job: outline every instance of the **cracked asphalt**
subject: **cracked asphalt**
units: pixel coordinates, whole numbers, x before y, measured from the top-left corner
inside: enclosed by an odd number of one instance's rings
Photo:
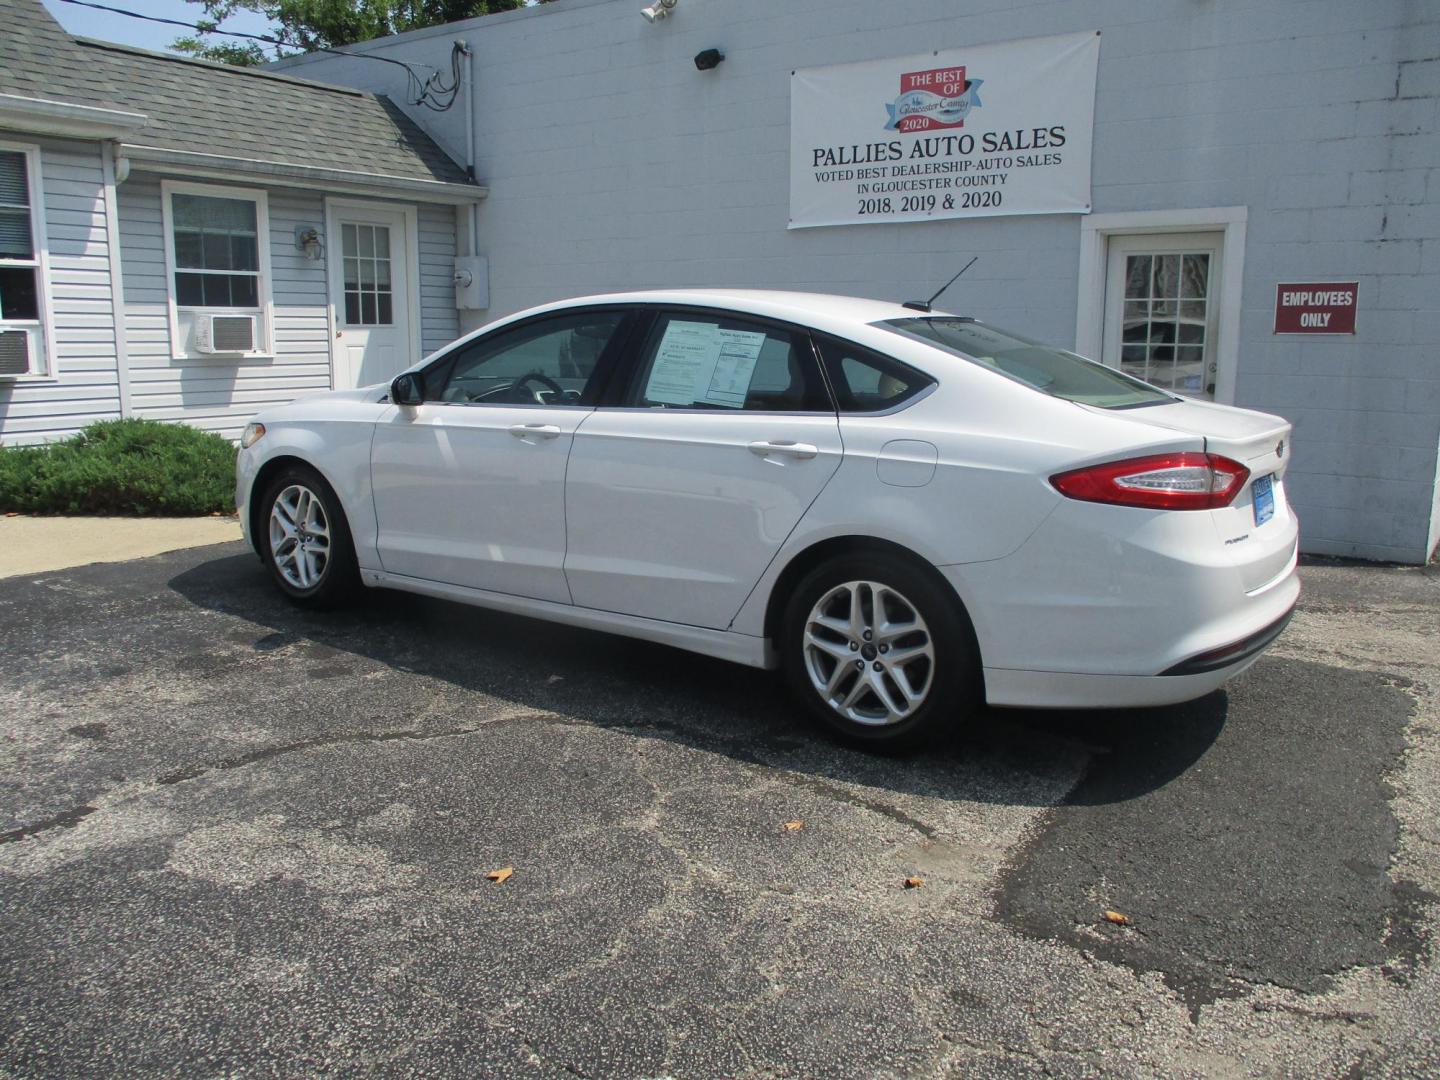
[[[5,1076],[381,1074],[466,1077],[1433,1076],[1440,1072],[1440,968],[1432,948],[1440,891],[1440,579],[1432,569],[1307,565],[1301,612],[1266,658],[1226,690],[1180,708],[1108,713],[989,712],[942,751],[895,761],[836,747],[798,717],[774,677],[647,644],[383,592],[348,612],[309,615],[286,606],[248,550],[230,543],[145,560],[0,580],[0,1073]]]

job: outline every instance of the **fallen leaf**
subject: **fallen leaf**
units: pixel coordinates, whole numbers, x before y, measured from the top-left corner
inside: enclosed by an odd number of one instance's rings
[[[917,876],[911,876],[904,879],[904,888],[909,889],[918,888],[924,885],[924,879]]]
[[[1109,922],[1118,925],[1129,925],[1131,921],[1128,916],[1113,910],[1106,910],[1103,917]]]
[[[787,831],[798,831],[804,827],[804,822],[801,820],[791,820],[783,823],[783,828]]]
[[[514,871],[512,867],[507,867],[489,872],[486,876],[488,879],[496,883],[502,883],[511,877]]]

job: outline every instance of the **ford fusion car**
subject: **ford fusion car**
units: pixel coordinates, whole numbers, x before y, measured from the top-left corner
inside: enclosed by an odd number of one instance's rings
[[[1179,397],[1099,364],[969,318],[875,300],[779,292],[698,290],[599,296],[546,305],[498,321],[427,358],[384,386],[323,394],[263,412],[246,429],[237,468],[237,499],[247,536],[283,593],[299,604],[326,606],[364,586],[404,590],[641,638],[761,668],[780,667],[800,700],[838,735],[873,746],[909,746],[965,719],[977,706],[1114,707],[1173,703],[1205,695],[1248,667],[1283,628],[1298,598],[1297,523],[1284,493],[1290,425],[1274,416]]]

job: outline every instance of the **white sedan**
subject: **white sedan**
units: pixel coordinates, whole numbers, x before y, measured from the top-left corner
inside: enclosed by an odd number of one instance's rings
[[[1282,630],[1297,601],[1297,522],[1284,495],[1290,425],[1275,416],[1178,397],[1086,359],[970,319],[874,300],[780,292],[695,290],[596,296],[537,307],[470,334],[382,386],[319,395],[261,413],[244,433],[236,497],[247,535],[283,592],[298,604],[329,605],[362,585],[398,589],[647,639],[757,667],[780,667],[802,702],[839,735],[870,745],[908,746],[967,717],[977,705],[1052,707],[1157,705],[1201,697],[1245,669]]]

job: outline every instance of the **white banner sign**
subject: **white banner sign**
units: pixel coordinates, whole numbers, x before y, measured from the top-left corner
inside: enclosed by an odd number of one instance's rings
[[[1091,147],[1100,34],[1087,32],[937,52],[920,56],[801,70],[792,75],[790,228],[1013,214],[1082,213],[1090,211]]]

